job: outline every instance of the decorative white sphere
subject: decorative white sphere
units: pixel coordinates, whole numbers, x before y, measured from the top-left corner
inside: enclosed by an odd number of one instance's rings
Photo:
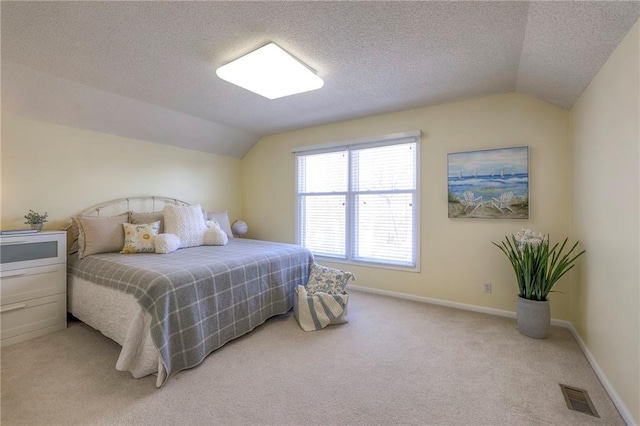
[[[248,225],[243,221],[235,221],[232,226],[232,231],[236,234],[240,236],[241,236],[247,233],[248,229]]]

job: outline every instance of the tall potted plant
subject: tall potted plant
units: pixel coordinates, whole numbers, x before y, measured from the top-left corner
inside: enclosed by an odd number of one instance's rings
[[[561,246],[557,243],[550,248],[548,236],[536,233],[526,228],[511,237],[506,237],[500,244],[493,242],[510,260],[517,279],[518,286],[517,315],[518,328],[521,333],[529,337],[540,339],[546,337],[550,324],[550,311],[548,296],[556,282],[571,269],[575,266],[575,262],[585,251],[583,250],[574,255],[579,242],[578,240],[565,254],[565,249],[568,239],[566,237]]]

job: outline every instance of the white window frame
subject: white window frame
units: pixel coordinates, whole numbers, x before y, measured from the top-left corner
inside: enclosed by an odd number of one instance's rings
[[[421,130],[386,135],[377,137],[299,147],[291,150],[295,155],[309,155],[355,149],[361,149],[415,142],[416,146],[416,167],[415,174],[416,184],[413,207],[414,213],[413,246],[415,266],[401,265],[392,263],[374,262],[353,259],[353,241],[356,228],[352,222],[353,217],[351,213],[352,205],[350,199],[360,192],[353,191],[349,182],[346,198],[346,233],[345,237],[346,253],[346,258],[341,257],[325,256],[314,254],[315,259],[330,261],[335,263],[359,265],[387,269],[415,272],[420,272],[420,237],[421,203],[420,199],[421,175]],[[295,234],[296,244],[301,244],[299,231],[300,227],[300,206],[298,190],[298,168],[296,163],[295,172],[296,228]],[[348,175],[350,181],[351,171],[351,161],[348,161]],[[333,192],[332,195],[344,194],[342,192]],[[405,193],[409,191],[403,190],[399,193]]]

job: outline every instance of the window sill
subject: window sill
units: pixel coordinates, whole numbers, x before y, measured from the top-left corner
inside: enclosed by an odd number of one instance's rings
[[[338,264],[351,265],[355,266],[372,268],[402,271],[400,272],[421,273],[419,262],[415,267],[395,265],[389,264],[385,264],[370,262],[358,261],[354,261],[343,259],[325,256],[318,255],[314,255],[315,261],[321,261],[333,263]]]

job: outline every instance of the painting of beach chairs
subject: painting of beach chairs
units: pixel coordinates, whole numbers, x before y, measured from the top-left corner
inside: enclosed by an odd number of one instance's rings
[[[467,152],[453,153],[448,154],[448,218],[518,219],[529,219],[529,174],[528,147],[517,147]]]

